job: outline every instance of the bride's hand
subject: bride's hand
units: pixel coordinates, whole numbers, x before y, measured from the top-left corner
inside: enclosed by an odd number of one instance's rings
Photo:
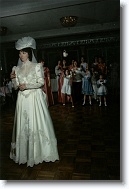
[[[20,91],[22,91],[26,89],[26,84],[20,84],[19,87]]]
[[[16,78],[16,76],[15,71],[12,71],[10,75],[11,80],[12,79]]]

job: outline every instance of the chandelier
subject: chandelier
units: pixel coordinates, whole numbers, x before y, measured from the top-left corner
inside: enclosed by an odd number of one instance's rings
[[[60,17],[60,21],[62,25],[62,26],[67,27],[72,27],[76,25],[77,23],[78,17],[76,16],[66,16],[61,18]]]
[[[1,26],[0,29],[0,36],[2,36],[6,35],[7,31],[7,27]]]

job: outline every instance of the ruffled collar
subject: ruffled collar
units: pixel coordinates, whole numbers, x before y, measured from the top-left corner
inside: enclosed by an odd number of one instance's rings
[[[25,67],[31,64],[31,63],[28,59],[26,62],[22,62],[21,67]]]

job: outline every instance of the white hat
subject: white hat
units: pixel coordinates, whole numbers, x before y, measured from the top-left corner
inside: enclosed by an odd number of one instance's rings
[[[17,50],[21,50],[25,48],[29,48],[29,47],[33,49],[36,49],[36,44],[35,40],[31,37],[27,36],[29,37],[23,37],[20,39],[15,43],[15,47]],[[32,61],[33,63],[37,63],[37,61],[34,55],[33,50],[32,51]],[[19,57],[18,64],[19,65],[23,64],[22,63],[21,59]]]
[[[36,44],[35,40],[31,37],[27,36],[29,37],[24,37],[18,40],[15,44],[15,48],[18,50],[19,50],[30,47],[30,48],[35,49],[36,49]]]

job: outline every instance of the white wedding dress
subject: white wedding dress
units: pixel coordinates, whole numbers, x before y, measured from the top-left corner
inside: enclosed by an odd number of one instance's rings
[[[10,157],[12,159],[17,163],[22,164],[27,163],[27,166],[33,167],[35,163],[36,164],[42,163],[43,161],[47,162],[59,160],[58,152],[57,147],[57,142],[54,131],[53,125],[48,108],[46,99],[46,95],[40,87],[44,85],[44,76],[43,69],[41,64],[35,64],[29,61],[25,62],[27,63],[22,63],[22,65],[15,67],[16,78],[12,81],[16,89],[19,84],[25,83],[27,88],[26,90],[22,91],[19,90],[17,100],[15,114],[13,132],[12,137]]]

